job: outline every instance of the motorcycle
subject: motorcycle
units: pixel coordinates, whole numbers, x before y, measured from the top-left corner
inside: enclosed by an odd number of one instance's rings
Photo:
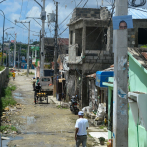
[[[78,114],[79,110],[77,107],[77,100],[75,96],[72,96],[71,101],[70,108],[71,112],[75,114],[75,115]]]

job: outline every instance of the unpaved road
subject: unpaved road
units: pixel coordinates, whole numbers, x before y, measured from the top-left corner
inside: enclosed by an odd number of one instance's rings
[[[34,91],[32,91],[32,82],[31,78],[34,76],[29,76],[29,78],[25,76],[21,76],[19,72],[19,75],[16,75],[16,80],[14,81],[10,80],[12,81],[9,82],[17,86],[17,90],[13,93],[14,97],[17,102],[22,104],[22,106],[18,113],[17,113],[11,117],[11,123],[17,127],[17,128],[20,132],[20,134],[16,136],[21,140],[13,140],[8,143],[8,146],[11,147],[17,146],[22,147],[33,147],[31,146],[40,147],[75,147],[74,133],[75,129],[74,127],[75,125],[76,120],[78,116],[71,113],[69,109],[58,109],[55,104],[51,101],[49,99],[49,104],[34,104]],[[88,146],[91,147],[92,145],[93,139],[90,137],[88,137]]]

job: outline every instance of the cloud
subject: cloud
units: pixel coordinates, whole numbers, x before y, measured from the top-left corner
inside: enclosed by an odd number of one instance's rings
[[[10,14],[15,12],[19,10],[20,8],[21,10],[21,5],[17,2],[8,2],[6,5],[5,3],[6,7],[4,10],[5,14]]]
[[[15,20],[19,20],[20,15],[15,13],[12,13],[10,16],[12,22],[15,22]]]
[[[40,11],[39,7],[35,6],[33,6],[31,10],[26,14],[26,17],[40,17],[41,9]]]

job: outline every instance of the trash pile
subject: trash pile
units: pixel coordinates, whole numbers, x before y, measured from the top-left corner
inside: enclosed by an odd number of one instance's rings
[[[82,110],[86,116],[87,117],[92,119],[90,120],[92,124],[97,125],[95,126],[100,125],[106,123],[104,121],[106,117],[106,121],[107,119],[106,108],[106,104],[104,103],[100,103],[98,109],[96,113],[92,108],[93,107],[88,106],[83,108]]]
[[[100,105],[99,103],[98,112],[97,110],[95,121],[97,121],[97,124],[100,125],[104,122],[104,118],[107,116],[106,111],[106,104],[105,103],[101,103]]]
[[[2,114],[1,119],[2,125],[1,123],[0,131],[4,134],[8,134],[13,133],[11,134],[16,134],[16,130],[15,127],[13,127],[10,117],[14,114],[17,115],[19,114],[19,111],[24,109],[23,105],[22,105],[18,103],[14,106],[8,106],[4,108]]]

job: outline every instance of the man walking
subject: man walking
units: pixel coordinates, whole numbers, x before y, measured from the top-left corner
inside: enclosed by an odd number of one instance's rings
[[[77,119],[75,127],[76,128],[75,133],[76,147],[79,147],[82,142],[83,147],[86,147],[87,137],[87,130],[89,126],[88,121],[87,119],[83,118],[84,114],[82,111],[79,111],[78,113],[79,119]]]

